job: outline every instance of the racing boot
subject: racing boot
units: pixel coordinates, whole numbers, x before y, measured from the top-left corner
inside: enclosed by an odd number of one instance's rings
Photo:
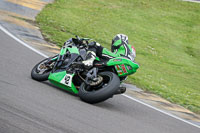
[[[93,63],[96,57],[96,53],[92,51],[88,51],[87,53],[86,60],[81,62],[83,63],[83,64],[85,68],[90,69],[93,65]]]

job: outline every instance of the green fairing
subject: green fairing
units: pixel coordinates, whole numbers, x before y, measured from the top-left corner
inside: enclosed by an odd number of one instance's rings
[[[60,55],[64,55],[66,52],[67,48],[65,47],[63,47],[60,52]]]
[[[74,53],[79,54],[79,51],[77,47],[73,46],[71,48],[69,47],[63,47],[60,52],[60,55],[64,55],[65,54],[68,49],[70,53]]]
[[[107,62],[107,66],[115,66],[116,72],[117,70],[118,76],[122,77],[120,76],[125,76],[135,73],[136,71],[139,67],[139,65],[135,63],[128,59],[122,57],[118,57],[116,58],[111,59]],[[123,69],[124,67],[125,69],[125,70]]]
[[[100,58],[98,57],[95,58],[97,59],[95,60],[100,61]]]
[[[83,40],[92,40],[89,38],[83,38]]]
[[[74,53],[79,54],[79,51],[77,47],[73,46],[71,47],[73,48],[68,47],[68,49],[70,53]]]
[[[58,59],[58,56],[55,57],[50,60],[54,61]]]
[[[61,82],[66,75],[67,74],[66,71],[60,71],[62,72],[50,73],[50,74],[48,78],[50,82],[56,86],[57,86],[73,93],[77,94],[78,92],[78,91],[72,81],[71,82],[71,87],[70,87],[65,84],[61,83]],[[63,47],[61,50],[60,55],[64,55],[65,54],[67,50],[71,53],[79,54],[79,51],[77,47],[73,46],[71,48],[69,47]],[[55,60],[59,57],[56,57],[51,60]],[[75,74],[72,74],[72,78],[74,75]],[[98,58],[97,60],[99,60]]]
[[[67,74],[66,71],[61,71],[63,72],[51,73],[50,74],[48,78],[50,82],[56,86],[57,86],[73,93],[77,94],[78,92],[78,91],[74,85],[72,81],[71,83],[71,87],[69,87],[61,83],[61,81],[65,76]],[[74,76],[74,74],[71,75]]]

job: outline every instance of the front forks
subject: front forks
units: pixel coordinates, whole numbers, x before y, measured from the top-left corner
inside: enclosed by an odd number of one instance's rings
[[[88,72],[86,75],[86,81],[89,80],[95,81],[97,78],[98,69],[95,67],[93,68],[89,71]]]
[[[93,68],[87,72],[85,80],[78,72],[78,76],[85,82],[85,84],[90,86],[91,84],[91,82],[97,82],[98,80],[97,76],[98,70],[95,66],[94,68]]]

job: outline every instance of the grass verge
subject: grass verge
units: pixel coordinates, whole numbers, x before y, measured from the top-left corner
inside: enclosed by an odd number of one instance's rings
[[[59,45],[60,46],[69,38],[73,37],[75,35],[92,38],[99,42],[105,47],[109,48],[113,36],[118,33],[123,33],[129,35],[129,42],[135,46],[137,53],[137,61],[141,66],[136,74],[129,76],[128,82],[136,85],[144,90],[152,92],[161,96],[172,102],[177,103],[191,110],[192,111],[200,114],[200,22],[200,4],[187,2],[183,2],[178,0],[144,0],[140,1],[136,0],[74,0],[55,0],[55,2],[46,6],[42,12],[37,16],[36,21],[46,39]]]

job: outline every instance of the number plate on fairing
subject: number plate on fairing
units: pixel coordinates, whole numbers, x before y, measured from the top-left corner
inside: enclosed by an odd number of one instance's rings
[[[59,82],[69,87],[71,87],[72,77],[72,75],[68,74],[66,74],[62,80]]]

